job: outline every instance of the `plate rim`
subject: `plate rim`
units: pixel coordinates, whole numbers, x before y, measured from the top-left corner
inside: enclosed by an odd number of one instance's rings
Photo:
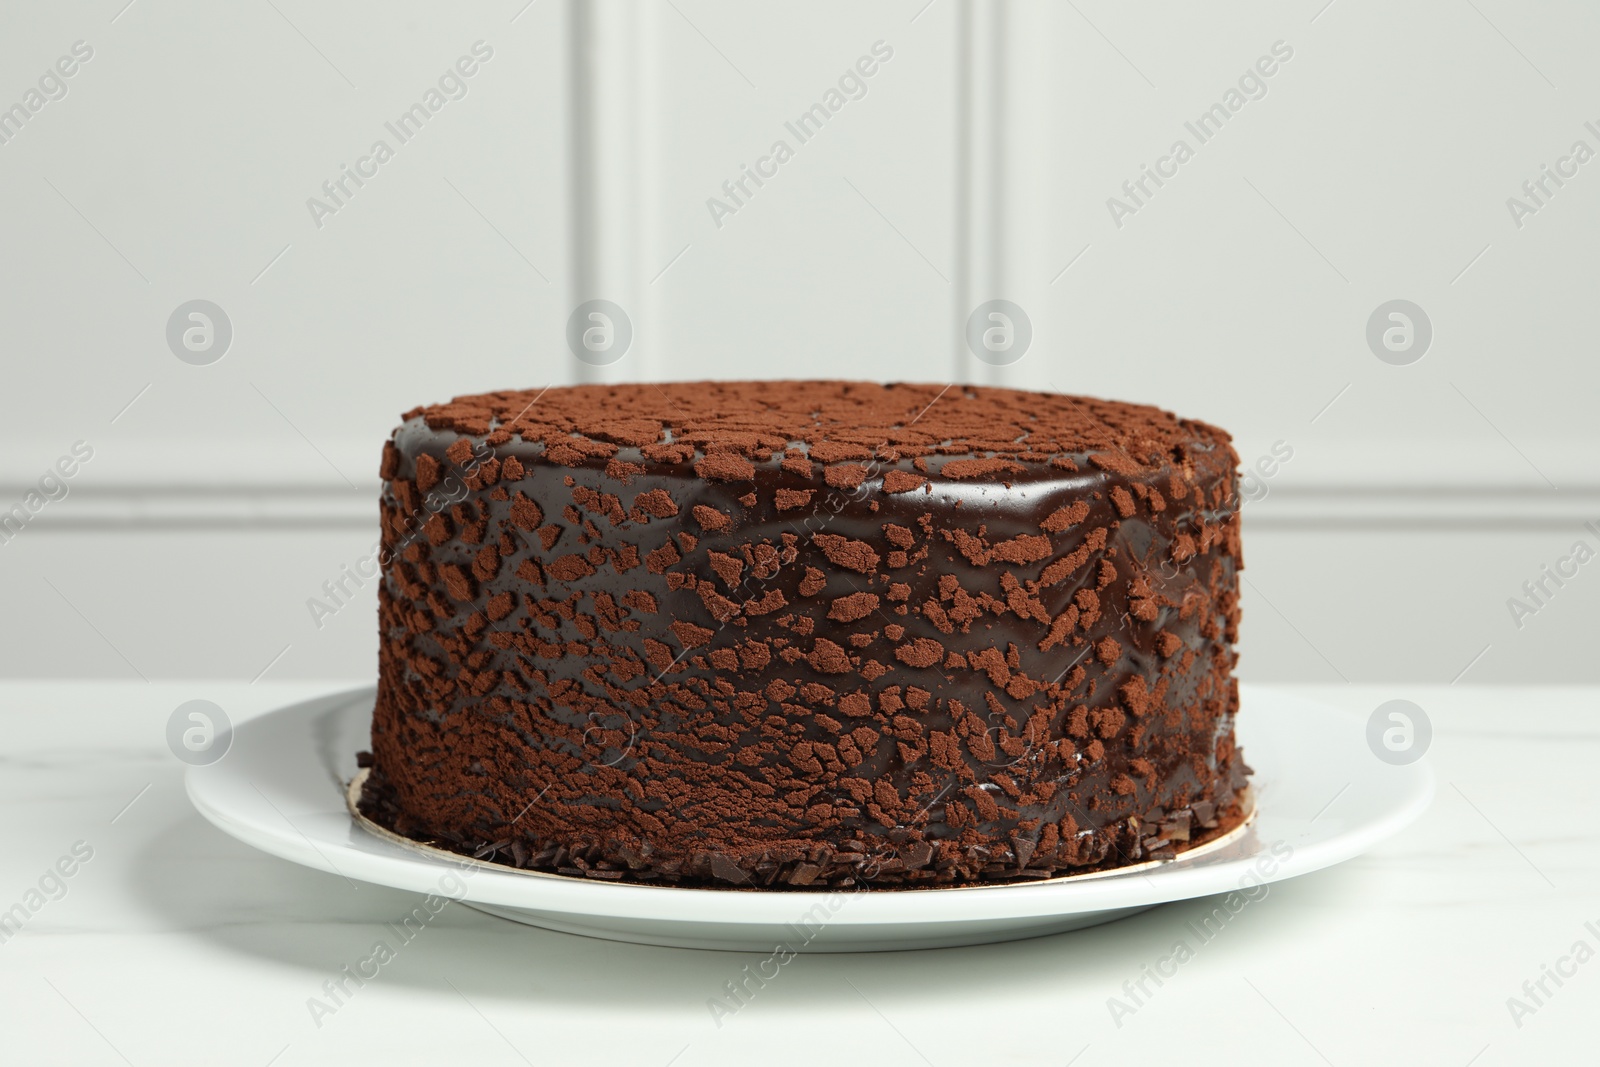
[[[328,873],[413,892],[428,892],[450,872],[471,872],[458,899],[524,910],[624,920],[751,926],[791,923],[841,898],[851,906],[836,906],[827,917],[831,926],[890,926],[1067,915],[1163,903],[1235,891],[1271,845],[1260,839],[1259,827],[1271,818],[1271,791],[1258,789],[1249,832],[1238,843],[1255,838],[1258,849],[1233,858],[1185,863],[1183,855],[1154,869],[1109,871],[1096,878],[1066,878],[993,886],[964,886],[909,890],[765,890],[654,886],[555,877],[544,880],[461,857],[461,863],[417,852],[370,834],[349,818],[342,789],[328,788],[330,803],[300,815],[341,814],[348,822],[348,831],[365,836],[368,848],[325,839],[320,847],[269,799],[267,803],[292,833],[268,827],[216,802],[221,781],[236,782],[242,760],[227,759],[186,769],[185,790],[192,804],[211,824],[256,849]],[[1426,756],[1409,765],[1384,769],[1404,776],[1393,803],[1381,814],[1351,828],[1294,845],[1292,855],[1269,872],[1254,872],[1261,883],[1271,883],[1313,873],[1357,856],[1403,829],[1427,809],[1435,792],[1435,775]],[[377,687],[370,683],[286,704],[235,725],[229,756],[249,748],[258,733],[285,724],[294,713],[307,718],[319,713],[368,714],[358,707],[374,698]],[[1241,713],[1253,704],[1295,705],[1358,736],[1360,719],[1335,706],[1270,686],[1242,683]],[[346,870],[323,849],[336,851],[353,870]],[[267,800],[256,780],[245,774],[244,780]]]

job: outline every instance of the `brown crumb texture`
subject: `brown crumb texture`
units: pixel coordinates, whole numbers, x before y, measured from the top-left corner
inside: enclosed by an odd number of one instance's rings
[[[1226,432],[1143,405],[984,387],[833,382],[722,382],[584,386],[464,397],[408,413],[382,453],[379,685],[362,811],[399,833],[510,866],[603,880],[748,889],[948,886],[1045,878],[1171,856],[1236,824],[1247,769],[1233,739],[1240,546],[1235,453]]]

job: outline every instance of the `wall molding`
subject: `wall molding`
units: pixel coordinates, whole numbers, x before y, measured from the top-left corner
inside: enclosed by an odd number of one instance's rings
[[[1243,506],[1248,529],[1331,530],[1580,529],[1586,521],[1600,526],[1600,451],[1586,442],[1532,448],[1557,490],[1500,442],[1341,442],[1337,448],[1299,448],[1285,464],[1260,466],[1270,447],[1244,438],[1237,442],[1243,468],[1261,472],[1253,483],[1267,495]],[[352,438],[320,441],[316,451],[299,442],[227,441],[205,449],[173,442],[122,442],[102,448],[66,483],[67,497],[47,503],[27,524],[40,530],[151,529],[377,529],[378,449],[371,441]],[[0,450],[0,515],[27,498],[57,452],[25,442]]]
[[[1600,484],[1559,490],[1533,489],[1520,485],[1487,485],[1472,487],[1398,484],[1378,488],[1343,486],[1274,488],[1266,499],[1245,505],[1246,528],[1265,528],[1321,530],[1340,529],[1476,531],[1579,528],[1587,521],[1600,525]]]
[[[1430,529],[1471,531],[1581,528],[1586,521],[1600,525],[1600,484],[1554,491],[1507,485],[1466,488],[1392,485],[1380,488],[1340,486],[1273,488],[1267,497],[1244,505],[1245,521],[1249,529],[1360,530]],[[87,531],[125,529],[197,530],[306,529],[373,530],[377,528],[377,484],[358,487],[292,484],[235,486],[86,485],[72,488],[67,497],[47,503],[28,523],[27,530]],[[0,501],[19,502],[32,486],[0,482]]]

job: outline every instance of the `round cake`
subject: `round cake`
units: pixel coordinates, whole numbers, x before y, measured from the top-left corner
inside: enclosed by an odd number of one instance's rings
[[[475,395],[408,412],[383,452],[379,683],[360,811],[393,832],[480,859],[590,879],[729,888],[941,887],[1040,879],[1170,857],[1238,825],[1248,770],[1234,741],[1240,540],[1235,452],[1225,431],[1148,406],[1000,388],[825,381],[768,381],[598,385]]]

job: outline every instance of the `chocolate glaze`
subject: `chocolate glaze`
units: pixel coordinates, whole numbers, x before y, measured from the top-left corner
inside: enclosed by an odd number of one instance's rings
[[[1247,769],[1233,741],[1239,545],[1235,455],[1223,431],[1140,406],[1001,390],[820,382],[551,389],[534,419],[513,414],[536,394],[492,394],[410,413],[386,448],[380,678],[364,812],[398,832],[513,865],[597,878],[730,887],[931,886],[1047,877],[1167,856],[1235,825]],[[782,416],[765,410],[778,388],[825,397],[863,389],[898,442],[869,448],[794,429],[792,395]],[[1085,448],[1027,451],[1010,429],[974,443],[964,408],[1013,419],[1025,434],[1039,414],[1089,420],[1052,440]],[[906,443],[907,415],[936,400],[915,422],[924,439]],[[627,432],[614,432],[618,404],[634,405]],[[636,421],[653,404],[660,433]]]

